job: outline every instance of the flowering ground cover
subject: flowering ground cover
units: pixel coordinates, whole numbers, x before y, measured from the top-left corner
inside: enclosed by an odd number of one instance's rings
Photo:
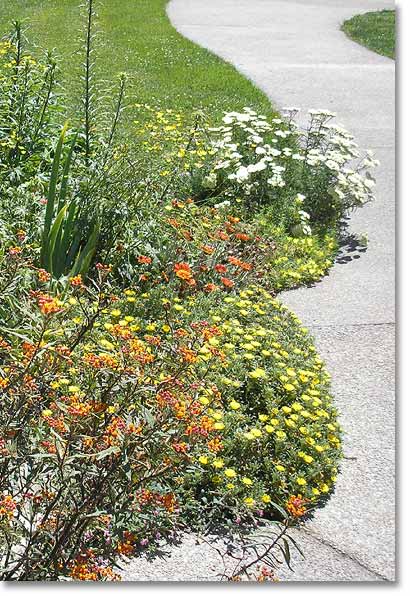
[[[241,552],[234,572],[225,579],[272,579],[278,563],[290,560],[291,547],[297,547],[287,530],[323,502],[335,482],[341,450],[341,432],[329,390],[329,377],[305,327],[276,297],[281,290],[319,280],[331,267],[337,248],[340,221],[346,213],[372,199],[374,159],[369,153],[362,155],[349,133],[333,123],[333,113],[311,110],[308,129],[299,126],[297,109],[283,109],[283,116],[261,114],[249,106],[210,115],[192,105],[191,113],[157,98],[151,103],[127,101],[127,78],[121,74],[114,94],[112,116],[107,116],[96,92],[93,59],[93,2],[88,2],[84,23],[84,71],[77,118],[65,124],[65,94],[58,85],[59,69],[51,56],[33,57],[18,23],[0,46],[0,495],[0,578],[8,580],[116,580],[124,557],[156,552],[157,547],[187,529],[202,535],[215,531],[228,538],[227,555]],[[252,532],[268,519],[268,540],[254,542]],[[126,110],[126,137],[119,124]],[[257,567],[244,562],[251,552]]]
[[[342,28],[345,33],[355,41],[378,53],[393,59],[395,58],[395,10],[382,10],[380,11],[367,13],[353,17],[345,22]]]

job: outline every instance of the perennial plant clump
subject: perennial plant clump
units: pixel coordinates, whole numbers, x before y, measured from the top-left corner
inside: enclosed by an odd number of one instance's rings
[[[52,61],[38,62],[25,51],[18,33],[0,44],[0,574],[4,580],[117,580],[124,558],[155,551],[187,529],[205,536],[214,531],[229,537],[227,556],[236,555],[236,569],[225,577],[271,580],[280,561],[289,562],[292,539],[286,531],[324,500],[335,483],[341,451],[341,431],[330,393],[330,379],[305,327],[277,298],[278,291],[319,280],[330,269],[337,251],[340,221],[346,213],[371,199],[374,182],[369,172],[377,163],[370,154],[362,158],[349,133],[332,123],[330,112],[312,112],[306,129],[298,126],[293,108],[270,121],[249,108],[226,114],[218,127],[199,111],[190,119],[176,111],[135,104],[134,140],[118,135],[127,78],[121,75],[111,128],[100,133],[84,115],[97,116],[86,84],[82,118],[72,124],[59,121],[62,107],[54,86],[58,73]],[[268,538],[255,541],[252,532],[263,524],[268,528]],[[12,97],[21,102],[17,121],[11,112]],[[92,35],[88,32],[84,49],[92,56]],[[92,29],[93,7],[90,1],[86,29]],[[92,79],[91,59],[85,79]],[[244,562],[252,551],[253,565]]]

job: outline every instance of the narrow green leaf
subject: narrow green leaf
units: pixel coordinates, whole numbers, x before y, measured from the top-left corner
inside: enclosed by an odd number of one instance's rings
[[[68,152],[65,162],[61,181],[59,197],[58,210],[59,211],[65,203],[66,199],[66,196],[68,188],[68,178],[72,160],[74,150],[77,139],[78,133],[76,133],[73,139]]]
[[[67,205],[65,205],[60,211],[57,216],[50,231],[48,238],[48,246],[47,253],[48,257],[47,262],[49,272],[56,276],[57,272],[55,272],[53,268],[54,256],[55,250],[59,248],[56,244],[56,240],[59,234],[67,209]]]
[[[46,267],[46,261],[48,261],[48,237],[54,212],[54,208],[56,196],[56,190],[61,156],[65,135],[68,127],[68,123],[66,123],[63,128],[57,144],[53,161],[47,196],[47,203],[44,221],[42,237],[42,242],[40,260],[41,266]]]
[[[70,274],[71,278],[72,277],[80,273],[84,276],[87,272],[96,249],[99,235],[100,231],[100,225],[98,221],[94,227],[93,231],[90,236],[84,248],[78,255],[75,263]]]

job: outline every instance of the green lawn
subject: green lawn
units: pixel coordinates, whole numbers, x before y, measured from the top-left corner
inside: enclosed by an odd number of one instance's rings
[[[343,31],[352,39],[378,53],[393,59],[395,58],[395,10],[382,10],[377,12],[371,12],[355,16],[344,23],[342,27]]]
[[[202,108],[218,118],[224,110],[238,110],[247,105],[268,115],[272,110],[269,100],[263,93],[227,63],[179,35],[169,22],[165,10],[167,0],[100,0],[96,3],[98,15],[97,24],[101,32],[97,46],[98,75],[111,82],[120,71],[129,72],[131,79],[129,88],[137,102],[175,109],[189,114],[193,108]],[[20,19],[28,26],[27,37],[41,48],[55,48],[61,57],[61,67],[63,80],[70,91],[69,104],[73,110],[74,81],[78,81],[81,58],[77,53],[81,46],[79,31],[82,26],[80,0],[1,0],[0,21],[0,37],[9,31],[13,20]]]

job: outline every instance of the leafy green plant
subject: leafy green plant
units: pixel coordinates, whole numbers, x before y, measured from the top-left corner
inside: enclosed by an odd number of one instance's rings
[[[54,132],[58,107],[56,88],[57,84],[57,62],[49,51],[42,59],[36,59],[26,50],[26,39],[20,22],[15,22],[13,30],[10,35],[0,42],[0,183],[21,185],[37,172],[43,170],[48,165],[48,151],[50,147],[50,139]]]
[[[73,137],[67,154],[64,159],[63,152],[64,142],[68,127],[67,123],[63,128],[55,150],[47,196],[47,204],[45,212],[41,243],[40,265],[57,279],[66,274],[73,276],[80,274],[85,275],[87,272],[96,249],[100,227],[97,219],[94,224],[93,229],[85,245],[81,247],[82,233],[80,227],[80,208],[74,198],[68,201],[68,181],[77,135]],[[59,184],[60,165],[62,165],[62,176]]]

